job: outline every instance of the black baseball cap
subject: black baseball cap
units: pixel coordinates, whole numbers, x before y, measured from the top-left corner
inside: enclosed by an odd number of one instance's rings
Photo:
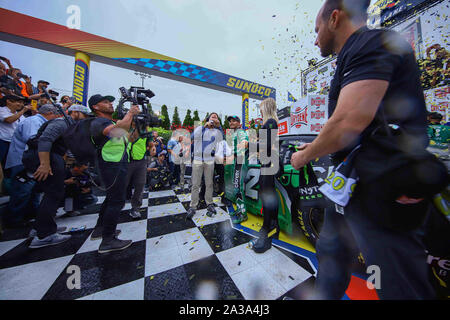
[[[239,117],[237,116],[229,116],[227,119],[227,121],[234,120],[239,122],[240,123],[241,121]]]
[[[39,83],[43,83],[47,85],[51,84],[47,81],[43,80],[39,80],[38,83],[39,85]]]
[[[14,95],[8,94],[10,95],[5,95],[4,97],[0,99],[0,106],[6,106],[7,100],[18,101],[24,101],[24,103],[27,99],[26,98],[22,96]]]
[[[104,100],[108,100],[108,101],[112,102],[116,99],[112,96],[103,96],[99,94],[97,94],[92,96],[91,96],[89,100],[88,101],[89,106],[92,110],[92,106],[93,106],[100,102]]]

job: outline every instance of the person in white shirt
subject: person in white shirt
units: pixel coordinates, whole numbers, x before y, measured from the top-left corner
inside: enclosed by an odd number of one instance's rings
[[[3,168],[4,168],[10,144],[15,130],[19,123],[25,119],[23,115],[26,111],[30,110],[30,106],[24,106],[25,102],[25,98],[20,96],[12,95],[8,95],[3,97],[0,105],[4,106],[0,108],[0,161]]]

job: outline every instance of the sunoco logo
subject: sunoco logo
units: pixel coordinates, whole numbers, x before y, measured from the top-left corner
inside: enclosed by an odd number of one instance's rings
[[[291,115],[291,127],[294,127],[299,128],[303,125],[308,125],[308,121],[307,119],[308,113],[307,115],[308,107],[300,108],[302,107],[297,107],[293,113]]]
[[[88,73],[89,73],[87,65],[84,61],[80,60],[77,60],[75,65],[74,80],[73,91],[73,95],[78,102],[79,103],[86,103],[87,99],[87,92],[86,88],[88,87]]]

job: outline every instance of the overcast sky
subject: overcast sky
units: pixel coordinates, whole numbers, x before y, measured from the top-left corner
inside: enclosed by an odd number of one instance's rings
[[[288,90],[296,97],[300,97],[300,72],[307,67],[307,60],[320,57],[318,48],[314,48],[314,20],[324,0],[278,0],[160,0],[156,1],[144,0],[50,0],[46,1],[28,0],[0,0],[1,7],[64,25],[68,17],[66,10],[69,5],[78,5],[81,10],[81,30],[162,54],[204,67],[272,87],[277,89],[278,108],[286,107]],[[184,120],[185,109],[198,109],[201,116],[213,110],[223,115],[237,114],[241,116],[241,97],[153,76],[145,81],[145,85],[157,94],[151,101],[156,111],[166,103],[171,119],[175,105],[179,107],[181,119]],[[32,76],[34,82],[40,79],[46,79],[51,83],[50,87],[70,94],[72,89],[74,58],[8,43],[0,41],[0,55],[9,57],[14,66],[21,68],[24,73]],[[118,97],[119,86],[141,85],[141,79],[131,71],[91,62],[89,93],[111,94]],[[257,116],[255,101],[250,99],[250,118]]]

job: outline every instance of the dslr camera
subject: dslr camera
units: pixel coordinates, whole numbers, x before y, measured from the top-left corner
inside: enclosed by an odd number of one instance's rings
[[[118,118],[122,119],[125,115],[123,108],[123,103],[130,102],[134,105],[140,105],[142,112],[139,114],[134,116],[133,121],[135,125],[140,137],[143,138],[150,137],[151,133],[147,132],[147,127],[160,127],[162,124],[162,120],[155,116],[149,113],[147,106],[151,98],[155,96],[155,95],[151,90],[140,87],[132,87],[128,90],[122,86],[119,90],[121,94],[121,97],[117,111]]]

